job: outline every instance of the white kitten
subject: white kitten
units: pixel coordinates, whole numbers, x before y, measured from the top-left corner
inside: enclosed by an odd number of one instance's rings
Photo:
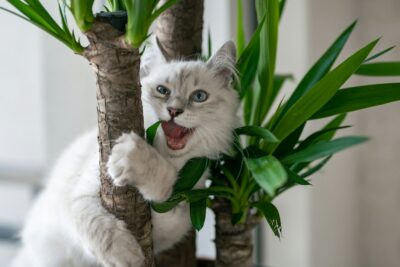
[[[115,185],[119,186],[129,184],[136,186],[146,200],[164,201],[170,196],[173,186],[177,179],[177,172],[191,158],[202,156],[213,158],[229,149],[232,138],[232,131],[237,122],[235,114],[238,106],[237,96],[231,85],[235,55],[235,48],[232,42],[227,42],[208,63],[200,61],[191,61],[187,62],[158,60],[152,55],[144,60],[145,66],[142,72],[143,99],[146,127],[159,120],[163,123],[158,131],[152,147],[134,133],[123,134],[118,140],[112,151],[108,164],[108,171]],[[96,132],[94,131],[80,138],[63,154],[52,173],[46,188],[38,198],[29,216],[22,234],[23,247],[14,262],[14,267],[93,267],[97,266],[114,267],[136,267],[141,266],[143,259],[142,251],[135,239],[126,228],[125,223],[110,214],[102,207],[99,195],[100,186]],[[162,214],[152,212],[154,251],[156,253],[169,248],[175,243],[181,240],[191,227],[187,204],[182,204],[169,212]],[[195,186],[203,187],[206,176]]]

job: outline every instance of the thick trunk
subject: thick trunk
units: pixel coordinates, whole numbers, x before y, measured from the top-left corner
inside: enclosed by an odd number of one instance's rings
[[[151,215],[149,205],[141,196],[135,188],[129,187],[116,188],[111,183],[106,170],[106,163],[116,139],[123,133],[133,131],[142,136],[144,135],[143,122],[143,114],[141,100],[141,89],[139,77],[140,57],[138,49],[133,49],[124,40],[123,33],[117,30],[107,23],[97,22],[87,34],[90,45],[83,55],[89,60],[95,71],[97,79],[97,108],[99,133],[98,138],[100,153],[101,200],[104,207],[118,218],[126,222],[129,229],[139,242],[146,257],[145,267],[154,267],[152,252],[151,225]]]
[[[195,58],[201,55],[203,24],[203,19],[204,5],[203,0],[180,0],[178,3],[167,10],[157,19],[156,30],[156,35],[165,51],[170,59],[191,58]]]
[[[182,0],[161,14],[157,20],[155,33],[164,51],[164,55],[169,59],[194,59],[201,55],[202,39],[203,24],[204,0]],[[173,248],[166,251],[156,256],[157,267],[196,267],[196,234],[193,229],[188,236]],[[160,2],[166,2],[164,0]]]
[[[253,240],[252,239],[252,230],[256,223],[256,217],[249,216],[244,224],[240,224],[232,225],[231,221],[232,215],[230,206],[225,201],[217,199],[213,206],[216,218],[216,235],[215,239],[216,247],[216,255],[217,257],[215,265],[217,267],[252,267]]]

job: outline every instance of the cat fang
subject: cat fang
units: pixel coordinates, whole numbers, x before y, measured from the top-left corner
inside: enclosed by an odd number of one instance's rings
[[[183,149],[188,141],[194,130],[195,129],[186,128],[181,126],[177,124],[172,120],[168,121],[163,121],[161,124],[163,130],[166,137],[167,144],[170,149],[173,150],[178,150]]]

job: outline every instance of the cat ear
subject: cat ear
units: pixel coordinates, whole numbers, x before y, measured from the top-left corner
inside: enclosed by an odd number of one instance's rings
[[[164,58],[165,62],[168,62],[172,60],[173,58],[168,53],[165,49],[161,42],[159,41],[158,37],[154,38],[156,39],[156,43],[161,54]]]
[[[216,71],[216,74],[221,76],[231,81],[232,77],[232,75],[235,75],[236,52],[236,48],[234,43],[231,41],[229,41],[225,43],[207,63],[208,66]]]
[[[141,58],[141,62],[140,73],[141,78],[148,76],[151,70],[152,69],[158,65],[167,63],[167,62],[171,60],[167,53],[160,42],[157,37],[156,37],[149,41],[149,42],[147,46],[145,46],[144,52]]]

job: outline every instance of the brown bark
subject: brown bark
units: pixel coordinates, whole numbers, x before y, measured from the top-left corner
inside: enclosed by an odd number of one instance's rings
[[[231,220],[232,216],[231,212],[231,208],[227,202],[220,199],[216,199],[213,204],[213,208],[216,218],[216,235],[215,239],[216,247],[216,258],[215,267],[252,267],[252,258],[253,248],[252,231],[255,225],[259,222],[259,218],[253,215],[248,216],[245,223],[241,224],[232,225]]]
[[[179,2],[161,14],[161,16],[157,19],[156,30],[156,35],[165,51],[168,55],[168,59],[195,58],[201,55],[203,24],[203,19],[204,5],[203,0],[180,0]]]
[[[182,0],[161,14],[157,20],[155,33],[162,48],[167,60],[174,59],[193,59],[197,58],[201,55],[204,5],[203,0]],[[173,248],[166,251],[156,256],[157,267],[196,267],[196,234],[193,229],[188,236]]]
[[[140,57],[138,49],[134,49],[124,41],[123,33],[117,30],[107,23],[96,22],[90,31],[86,33],[90,43],[83,55],[89,60],[95,71],[97,79],[97,108],[99,133],[98,139],[100,154],[101,199],[104,207],[118,218],[126,222],[128,228],[139,242],[146,257],[145,267],[154,267],[152,251],[151,227],[151,216],[149,204],[144,200],[136,189],[132,187],[113,187],[106,170],[106,163],[116,139],[123,133],[127,133],[133,131],[142,136],[144,135],[143,122],[143,114],[141,100],[141,89],[139,77]]]

